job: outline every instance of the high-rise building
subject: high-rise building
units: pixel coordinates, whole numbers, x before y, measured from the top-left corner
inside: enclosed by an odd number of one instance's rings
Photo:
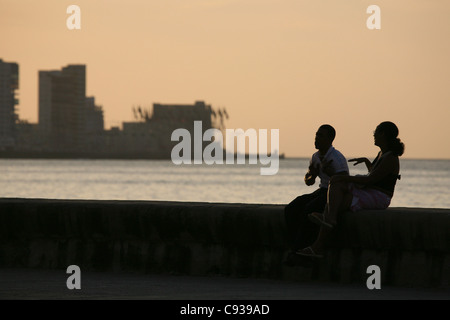
[[[15,142],[15,122],[17,117],[15,111],[15,107],[18,103],[18,99],[16,97],[16,91],[19,87],[19,68],[17,63],[7,63],[0,59],[0,150],[4,150],[14,148]]]
[[[173,148],[178,142],[170,140],[173,131],[180,128],[188,130],[193,138],[195,133],[194,128],[194,121],[201,121],[202,125],[202,138],[204,132],[212,127],[212,122],[211,117],[213,113],[212,107],[203,101],[195,101],[194,105],[188,104],[165,104],[153,103],[153,112],[151,122],[157,134],[157,139],[158,149],[165,153],[167,157],[170,155]],[[202,151],[208,143],[202,140]],[[194,141],[192,138],[191,143],[193,149]]]
[[[69,65],[61,70],[47,71],[39,71],[39,125],[42,133],[49,143],[50,149],[58,151],[82,151],[86,132],[86,118],[87,114],[86,93],[86,65]]]
[[[212,110],[211,105],[207,105],[204,101],[196,101],[193,105],[181,104],[165,104],[153,103],[153,113],[152,120],[161,122],[166,126],[176,128],[188,126],[188,127],[193,126],[194,121],[201,121],[205,130],[212,127],[211,118]]]
[[[86,117],[85,121],[86,131],[89,134],[98,134],[102,133],[104,129],[104,123],[102,106],[96,105],[95,101],[95,97],[86,97]]]
[[[83,141],[86,151],[93,151],[98,152],[103,150],[104,146],[104,120],[102,107],[95,104],[95,97],[86,97],[86,107],[84,120],[85,128],[85,140]]]

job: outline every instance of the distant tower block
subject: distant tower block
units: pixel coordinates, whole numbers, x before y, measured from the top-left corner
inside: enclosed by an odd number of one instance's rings
[[[92,134],[103,131],[103,112],[100,107],[96,106],[94,97],[86,97],[86,65],[68,65],[61,70],[39,71],[39,125],[42,135],[48,143],[49,150],[66,152],[81,151],[86,151],[91,145]]]
[[[5,150],[14,148],[15,144],[15,124],[17,117],[15,107],[18,103],[18,99],[16,97],[16,91],[19,87],[19,67],[17,63],[7,63],[0,59],[0,150]]]

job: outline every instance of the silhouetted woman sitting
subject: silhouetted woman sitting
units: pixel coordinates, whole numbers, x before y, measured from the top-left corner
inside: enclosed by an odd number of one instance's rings
[[[399,131],[396,125],[391,122],[387,121],[379,124],[374,132],[374,144],[380,148],[380,152],[372,163],[366,158],[360,158],[350,159],[349,162],[355,162],[355,165],[364,162],[370,172],[366,175],[358,175],[354,176],[336,175],[331,178],[328,191],[327,207],[324,214],[315,212],[309,215],[310,220],[322,226],[321,227],[317,240],[309,247],[297,251],[296,253],[304,256],[321,257],[327,237],[332,229],[336,226],[338,212],[344,212],[350,210],[354,212],[365,209],[386,209],[390,204],[394,191],[397,179],[400,179],[399,173],[400,169],[399,158],[404,153],[404,145],[398,137]]]

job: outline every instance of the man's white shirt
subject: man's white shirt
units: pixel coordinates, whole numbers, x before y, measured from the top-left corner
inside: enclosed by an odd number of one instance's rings
[[[329,165],[333,170],[334,173],[345,172],[349,173],[349,170],[346,158],[342,154],[342,153],[337,150],[332,146],[331,146],[321,161],[319,151],[315,152],[312,157],[310,163],[314,167],[319,169],[319,175],[320,181],[319,188],[328,188],[329,180],[330,182],[330,177],[326,173],[322,171],[321,162],[327,163],[331,160],[333,161]]]

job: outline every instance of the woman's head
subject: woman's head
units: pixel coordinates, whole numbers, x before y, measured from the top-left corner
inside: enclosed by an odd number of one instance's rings
[[[404,151],[404,145],[398,137],[399,131],[397,127],[394,123],[389,121],[386,121],[379,124],[374,132],[375,144],[379,146],[383,142],[387,145],[388,149],[394,153],[398,156],[402,155]]]

